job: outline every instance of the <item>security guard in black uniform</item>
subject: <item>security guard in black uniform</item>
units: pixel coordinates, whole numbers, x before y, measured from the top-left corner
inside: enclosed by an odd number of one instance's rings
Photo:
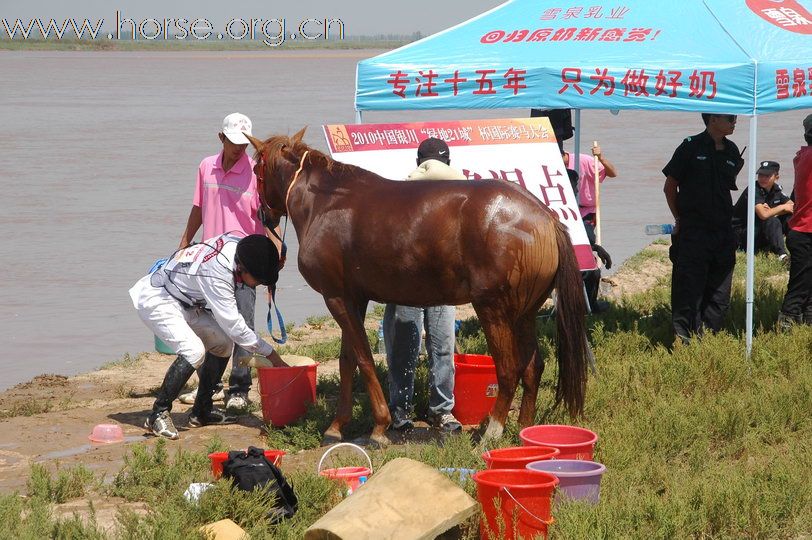
[[[757,181],[755,193],[755,212],[757,219],[754,224],[755,234],[755,252],[767,251],[776,254],[783,262],[788,255],[785,246],[784,237],[788,230],[788,222],[793,212],[794,204],[790,197],[784,194],[778,182],[780,167],[779,163],[774,161],[762,161],[757,172]],[[737,236],[737,240],[739,249],[746,249],[746,229],[748,221],[747,203],[748,189],[746,188],[743,192],[734,206],[733,213],[733,226]]]
[[[736,116],[724,114],[701,114],[707,130],[699,134],[685,139],[675,151],[673,156],[663,170],[666,179],[664,189],[666,200],[675,220],[670,257],[673,264],[672,281],[672,322],[675,335],[685,343],[689,342],[692,335],[701,335],[705,327],[715,332],[721,329],[729,305],[733,270],[735,263],[736,240],[732,225],[732,200],[730,190],[737,190],[735,180],[744,163],[737,145],[726,138],[735,130]]]

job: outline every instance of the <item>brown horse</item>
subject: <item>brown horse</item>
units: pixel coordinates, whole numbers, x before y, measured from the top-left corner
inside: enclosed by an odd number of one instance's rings
[[[382,444],[388,443],[385,433],[391,419],[377,375],[363,322],[369,301],[414,306],[457,305],[471,303],[476,311],[496,365],[499,392],[484,438],[499,438],[520,377],[524,391],[519,418],[521,426],[532,424],[543,363],[536,338],[536,313],[555,287],[558,291],[557,322],[559,376],[555,399],[563,401],[571,415],[579,415],[583,409],[588,351],[585,328],[585,303],[581,277],[569,236],[557,217],[524,188],[502,181],[390,181],[357,166],[342,164],[302,143],[304,129],[292,137],[278,136],[262,141],[249,137],[256,150],[256,173],[263,208],[275,224],[286,214],[295,228],[299,240],[298,267],[309,286],[323,295],[328,309],[341,328],[340,393],[336,415],[324,438],[328,442],[340,440],[342,427],[352,418],[352,378],[357,365],[364,376],[375,424],[370,440]]]

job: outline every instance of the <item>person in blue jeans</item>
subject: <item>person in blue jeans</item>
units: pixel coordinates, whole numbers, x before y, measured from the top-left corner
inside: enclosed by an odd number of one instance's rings
[[[414,375],[419,354],[422,329],[426,329],[429,376],[429,420],[432,426],[444,432],[461,432],[462,426],[452,413],[454,405],[454,382],[455,306],[438,306],[425,308],[387,304],[384,315],[383,326],[389,372],[389,406],[392,419],[392,427],[397,430],[407,430],[413,427],[412,413],[414,392]],[[408,176],[408,180],[466,180],[462,173],[450,167],[449,148],[443,140],[429,137],[420,144],[417,155],[417,168]]]

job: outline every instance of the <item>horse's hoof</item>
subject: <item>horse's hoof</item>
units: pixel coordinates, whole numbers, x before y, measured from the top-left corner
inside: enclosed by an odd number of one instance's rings
[[[490,419],[489,421],[483,422],[477,430],[478,440],[476,436],[474,437],[476,442],[483,448],[491,446],[499,440],[502,436],[504,429],[503,425],[499,422]]]
[[[325,432],[321,442],[321,446],[328,446],[342,442],[343,438],[340,433]]]
[[[384,434],[378,435],[372,434],[369,439],[367,446],[372,449],[382,449],[390,445],[391,443],[390,439]]]

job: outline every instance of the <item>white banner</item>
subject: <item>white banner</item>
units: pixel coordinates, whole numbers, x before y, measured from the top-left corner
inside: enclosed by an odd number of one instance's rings
[[[430,136],[445,140],[449,146],[452,166],[461,171],[469,180],[496,179],[516,183],[524,187],[558,215],[559,219],[567,226],[581,270],[595,269],[596,265],[574,194],[553,132],[547,118],[473,120],[392,124],[351,124],[322,126],[333,158],[344,163],[356,165],[389,179],[404,179],[416,166],[416,151],[420,142]]]

